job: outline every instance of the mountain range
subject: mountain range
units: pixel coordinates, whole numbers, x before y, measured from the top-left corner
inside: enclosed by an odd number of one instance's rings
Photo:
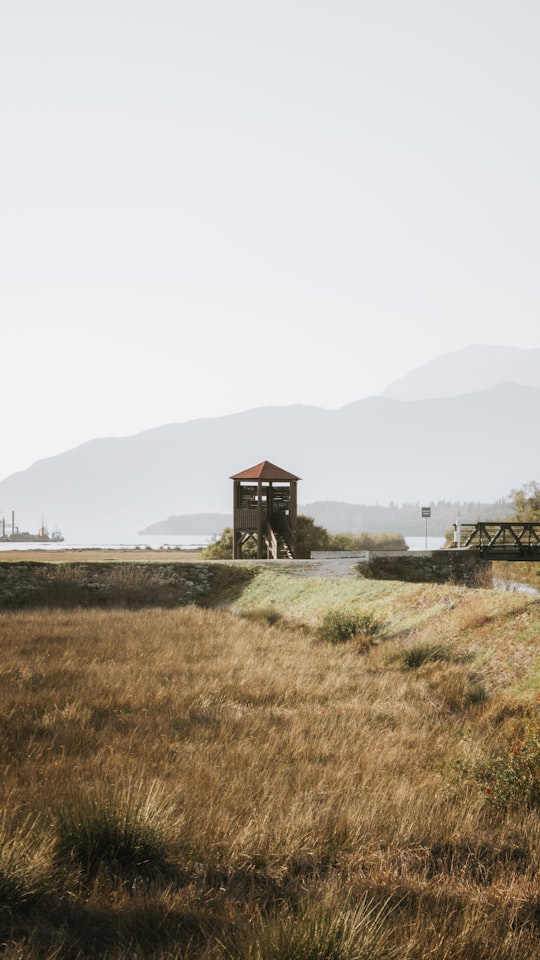
[[[505,382],[540,388],[540,350],[493,346],[470,346],[441,356],[390,384],[383,392],[382,396],[400,400],[417,400],[450,397],[489,389]]]
[[[14,473],[0,482],[0,506],[8,518],[12,509],[25,529],[37,529],[43,517],[60,527],[69,541],[85,536],[133,536],[137,531],[170,515],[216,512],[230,514],[232,493],[231,475],[267,459],[302,477],[299,492],[300,502],[343,501],[351,504],[430,503],[435,501],[492,502],[507,498],[510,491],[539,476],[537,434],[540,411],[540,351],[474,346],[439,359],[390,386],[384,395],[362,399],[335,411],[305,405],[262,407],[226,416],[165,425],[127,437],[95,439]],[[471,390],[471,375],[475,369],[477,390]]]
[[[339,501],[322,501],[298,505],[298,512],[313,518],[316,524],[323,526],[330,533],[398,533],[410,537],[425,535],[425,522],[422,518],[420,503],[390,504],[386,506],[360,505]],[[494,503],[455,503],[444,501],[429,504],[431,511],[428,527],[430,536],[444,537],[459,516],[462,523],[475,523],[479,520],[500,520],[512,516],[513,503],[501,500]],[[219,535],[225,527],[232,527],[232,511],[228,514],[200,514],[172,515],[165,519],[152,524],[138,532],[144,536],[154,535],[164,538],[182,535],[201,536]]]

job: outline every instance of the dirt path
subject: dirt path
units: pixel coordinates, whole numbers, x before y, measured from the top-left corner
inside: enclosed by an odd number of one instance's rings
[[[312,577],[317,578],[356,577],[357,573],[355,568],[360,558],[352,558],[301,560],[296,561],[282,560],[258,561],[275,569],[276,564],[282,565],[290,576],[306,578]]]

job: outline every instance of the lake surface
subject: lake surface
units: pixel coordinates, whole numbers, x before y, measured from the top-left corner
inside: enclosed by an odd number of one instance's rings
[[[115,538],[105,535],[101,538],[97,537],[79,538],[58,543],[43,543],[33,542],[11,543],[0,543],[0,550],[21,551],[35,550],[47,552],[69,549],[126,549],[140,547],[145,547],[156,550],[166,550],[180,547],[185,549],[202,547],[210,543],[211,537],[207,535],[135,535],[130,537],[119,533]],[[421,551],[426,550],[426,537],[406,537],[406,542],[410,550]],[[445,542],[443,537],[427,537],[427,550],[441,549]]]
[[[445,537],[427,537],[427,547],[426,544],[426,536],[421,536],[419,537],[405,537],[407,545],[411,551],[416,551],[435,550],[442,549],[445,543]]]
[[[212,537],[201,535],[153,536],[149,535],[128,537],[120,535],[116,538],[106,537],[100,538],[81,538],[70,540],[66,538],[65,542],[45,543],[33,542],[9,543],[0,543],[0,550],[19,551],[36,551],[50,552],[73,549],[129,549],[145,547],[157,550],[175,549],[180,547],[186,549],[206,546],[210,541]]]

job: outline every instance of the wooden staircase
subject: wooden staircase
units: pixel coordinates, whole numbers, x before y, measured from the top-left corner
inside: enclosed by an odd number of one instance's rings
[[[289,559],[293,560],[295,557],[295,540],[296,540],[287,518],[284,514],[273,514],[271,523],[267,518],[266,525],[265,540],[267,547],[269,559]]]

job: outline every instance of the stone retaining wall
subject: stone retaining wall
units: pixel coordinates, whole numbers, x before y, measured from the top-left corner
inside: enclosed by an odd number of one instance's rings
[[[456,583],[472,587],[491,587],[493,583],[491,562],[483,561],[480,555],[475,551],[446,549],[448,550],[401,552],[370,552],[367,558],[359,560],[357,568],[362,575],[368,578],[412,582]]]
[[[15,609],[44,606],[69,608],[99,606],[140,608],[151,606],[172,607],[195,603],[206,606],[234,601],[260,566],[274,566],[282,561],[243,563],[224,561],[202,562],[61,562],[17,561],[0,563],[0,609]],[[363,576],[374,579],[464,584],[468,586],[492,586],[492,563],[483,562],[476,552],[451,550],[427,552],[366,552],[355,561],[353,557],[334,557],[325,564],[345,564],[350,574],[356,569]],[[292,571],[300,573],[313,566],[315,575],[320,575],[320,561],[287,562]],[[337,573],[328,569],[324,575],[331,576]]]
[[[132,607],[155,606],[180,606],[192,603],[207,604],[218,599],[221,593],[234,596],[254,574],[253,568],[230,563],[179,562],[175,563],[91,562],[56,563],[52,562],[21,561],[0,563],[0,609],[46,606],[72,607],[77,606],[127,606]]]

